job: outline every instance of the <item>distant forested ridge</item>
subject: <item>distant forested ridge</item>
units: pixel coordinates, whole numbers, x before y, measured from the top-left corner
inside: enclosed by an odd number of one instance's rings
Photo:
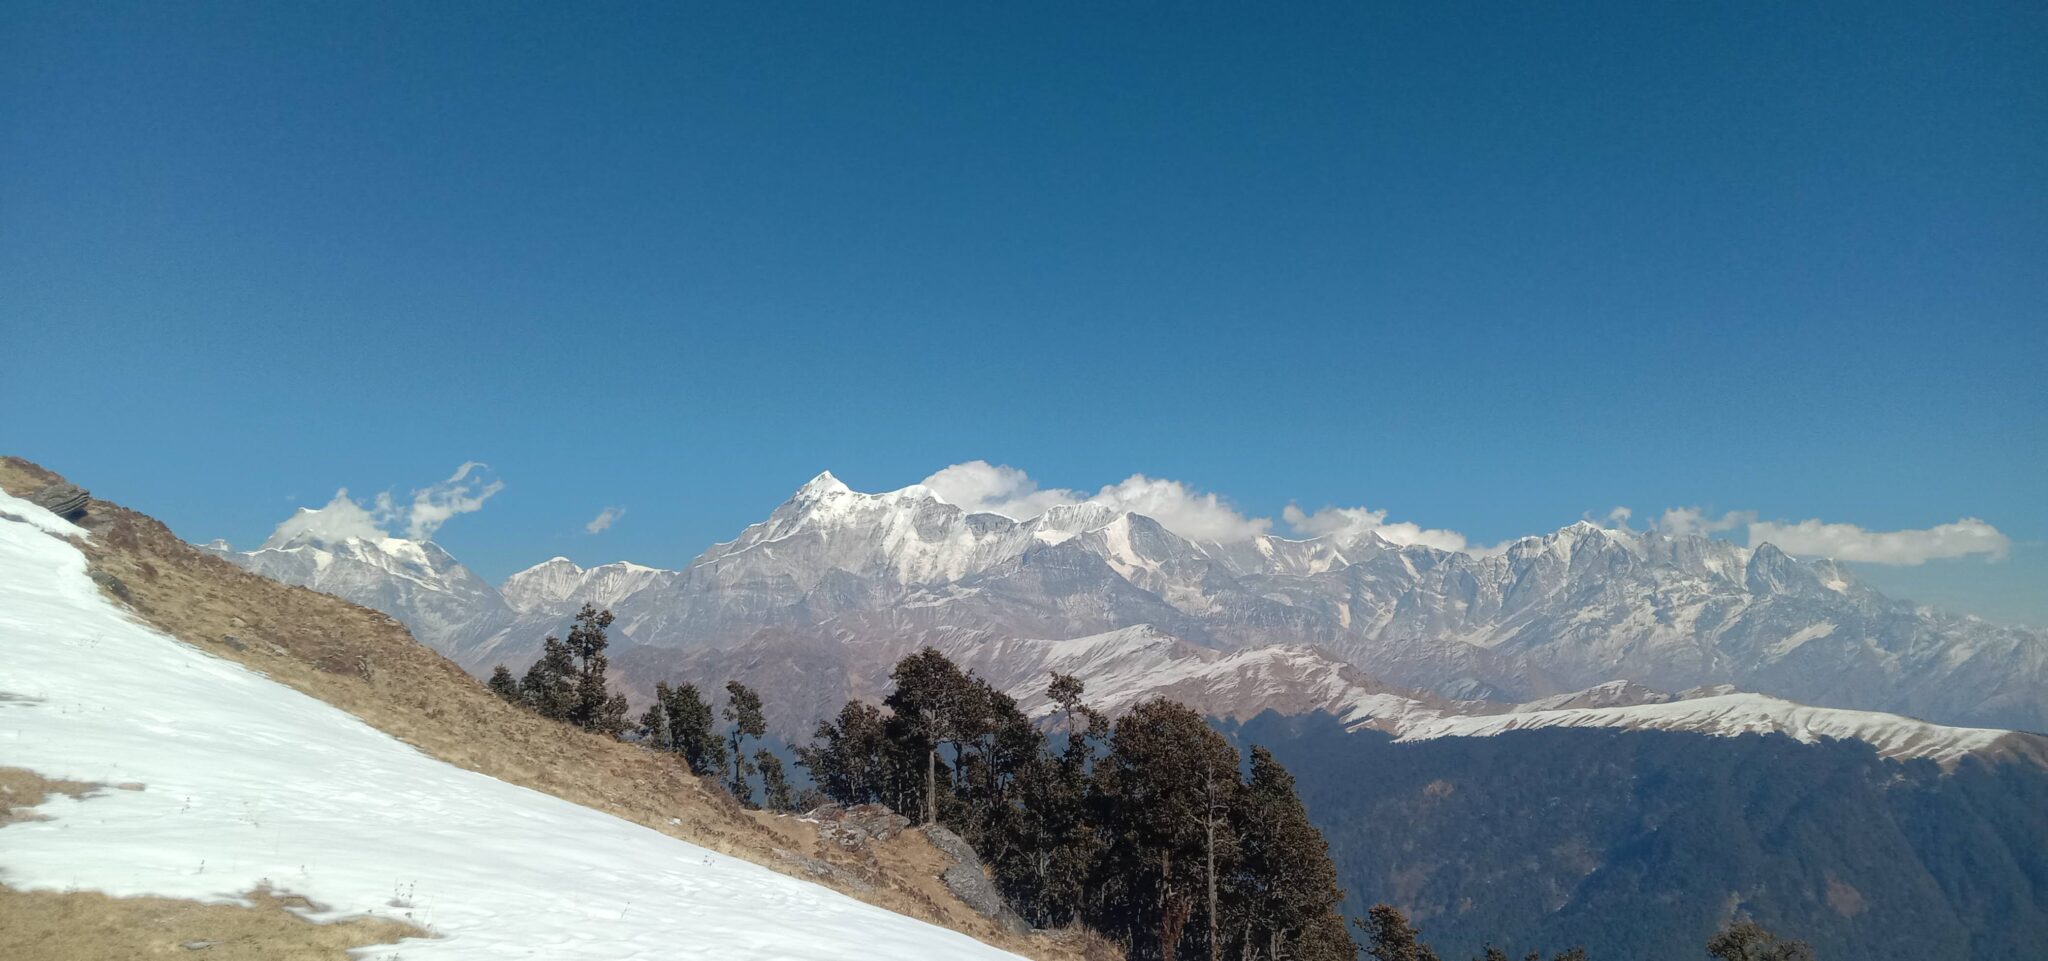
[[[1352,915],[1379,901],[1403,908],[1445,957],[1477,956],[1485,943],[1584,945],[1595,959],[1692,958],[1721,925],[1738,914],[1806,940],[1829,961],[2001,961],[2048,958],[2048,774],[2035,765],[1965,759],[1950,773],[1927,761],[1891,762],[1857,741],[1803,745],[1783,736],[1712,737],[1693,734],[1610,730],[1545,730],[1399,744],[1377,732],[1347,733],[1328,715],[1286,717],[1270,712],[1243,725],[1222,725],[1240,743],[1264,745],[1295,774],[1300,797],[1328,841]]]

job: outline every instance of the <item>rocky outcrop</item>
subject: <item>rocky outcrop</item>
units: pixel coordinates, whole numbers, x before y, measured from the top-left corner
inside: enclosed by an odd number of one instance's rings
[[[872,842],[888,840],[900,834],[909,827],[909,819],[880,804],[866,804],[847,808],[834,804],[827,804],[802,815],[800,819],[816,825],[821,838],[847,848],[863,847]]]
[[[83,517],[91,498],[87,491],[72,484],[60,482],[46,486],[25,498],[67,520],[76,520]]]
[[[1031,926],[1011,908],[984,869],[975,851],[959,836],[942,825],[932,824],[919,829],[953,864],[943,872],[941,879],[950,892],[976,911],[1015,934],[1031,931]]]

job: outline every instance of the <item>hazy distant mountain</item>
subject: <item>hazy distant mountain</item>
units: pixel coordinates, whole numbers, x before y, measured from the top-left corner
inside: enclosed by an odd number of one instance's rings
[[[757,645],[834,647],[820,656],[862,663],[899,652],[909,639],[942,647],[1104,635],[1141,625],[1198,650],[1317,649],[1386,684],[1431,690],[1446,698],[1533,702],[1619,680],[1662,692],[1725,685],[1807,704],[1914,715],[1945,724],[2048,730],[2048,634],[1987,623],[1887,599],[1830,561],[1799,561],[1768,545],[1751,549],[1708,537],[1606,529],[1583,522],[1482,555],[1394,544],[1374,534],[1294,540],[1263,535],[1227,544],[1189,542],[1149,517],[1094,504],[1060,507],[1028,520],[963,511],[920,485],[880,494],[853,492],[827,472],[807,483],[765,519],[676,572],[615,563],[584,570],[560,557],[515,575],[494,592],[429,543],[283,544],[232,557],[245,566],[386,610],[473,671],[522,662],[586,600],[616,613],[622,662],[651,677],[667,664],[726,662]]]

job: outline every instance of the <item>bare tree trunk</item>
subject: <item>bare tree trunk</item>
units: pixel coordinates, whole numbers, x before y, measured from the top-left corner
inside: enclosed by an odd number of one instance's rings
[[[936,764],[937,748],[935,743],[928,752],[926,786],[927,790],[926,803],[926,824],[937,824],[936,785]]]

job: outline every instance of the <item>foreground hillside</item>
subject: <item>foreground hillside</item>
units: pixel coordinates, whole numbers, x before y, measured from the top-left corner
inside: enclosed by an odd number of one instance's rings
[[[1783,734],[1708,737],[1654,730],[1557,727],[1411,740],[1347,726],[1334,717],[1268,715],[1233,730],[1239,740],[1266,746],[1296,774],[1302,799],[1328,840],[1352,914],[1382,900],[1406,909],[1446,958],[1475,956],[1484,943],[1585,944],[1593,958],[1696,958],[1699,944],[1733,918],[1748,917],[1813,943],[1819,958],[1865,961],[2013,961],[2043,957],[2048,944],[2048,773],[2030,753],[1965,754],[1947,767],[1932,757],[1900,761],[1859,740],[1801,742]]]
[[[8,753],[10,814],[0,855],[9,932],[50,931],[52,917],[101,913],[22,892],[86,890],[214,901],[262,890],[304,899],[313,917],[380,916],[397,926],[366,935],[368,944],[414,929],[437,937],[406,945],[405,957],[623,957],[669,955],[680,945],[701,945],[723,957],[1011,956],[996,947],[904,916],[913,915],[1043,957],[1073,957],[1075,948],[1047,936],[1005,936],[937,884],[938,855],[915,835],[849,854],[822,843],[808,825],[740,811],[659,757],[534,718],[505,705],[384,617],[325,596],[247,575],[185,546],[152,520],[95,500],[80,530],[8,495],[0,519],[1,609],[9,657],[0,705],[18,732]],[[763,867],[831,862],[838,881],[870,904]],[[19,460],[0,463],[0,489],[35,490],[56,478]]]

